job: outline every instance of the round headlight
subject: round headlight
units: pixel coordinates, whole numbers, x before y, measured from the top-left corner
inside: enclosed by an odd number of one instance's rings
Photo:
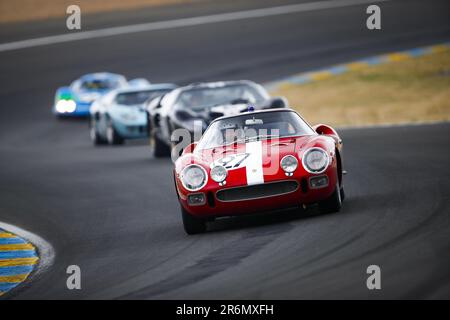
[[[295,171],[297,169],[298,163],[297,159],[293,156],[292,155],[288,155],[284,157],[281,159],[280,164],[283,170],[287,173],[291,173]]]
[[[56,105],[56,111],[60,113],[67,113],[65,112],[71,113],[75,111],[76,109],[76,105],[75,101],[71,100],[67,100],[63,99],[64,100],[59,100]]]
[[[187,190],[192,191],[196,191],[202,188],[206,185],[207,179],[207,175],[205,169],[197,165],[190,165],[183,169],[180,176],[183,185]]]
[[[76,105],[75,101],[71,100],[67,100],[66,107],[66,111],[70,113],[74,112],[76,109]]]
[[[222,165],[218,165],[212,168],[210,173],[213,180],[219,183],[223,182],[227,177],[228,173],[225,167],[221,166]]]
[[[55,107],[57,112],[62,113],[66,112],[66,100],[59,100],[56,104],[56,106]]]
[[[302,161],[304,167],[308,172],[316,174],[324,172],[328,166],[329,162],[329,157],[325,150],[318,148],[311,148],[305,152]]]

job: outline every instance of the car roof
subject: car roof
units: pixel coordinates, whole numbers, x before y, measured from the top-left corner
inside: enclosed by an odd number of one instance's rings
[[[296,111],[290,108],[276,108],[272,109],[267,109],[251,111],[243,112],[235,115],[218,117],[211,122],[211,124],[217,121],[244,116],[261,114],[262,113],[272,113],[285,111],[286,112],[293,112],[297,114],[298,114]]]
[[[180,92],[182,90],[186,90],[196,88],[212,88],[223,87],[232,85],[241,84],[256,85],[256,83],[252,81],[248,80],[232,80],[230,81],[226,81],[206,82],[202,82],[192,83],[185,86],[179,88]]]
[[[115,93],[119,94],[122,93],[141,92],[141,91],[158,90],[167,89],[171,90],[177,88],[177,85],[170,83],[160,83],[156,84],[150,84],[145,86],[141,86],[135,87],[133,86],[116,89]]]
[[[248,80],[233,80],[229,81],[224,81],[208,82],[204,82],[192,83],[185,86],[179,87],[178,87],[170,93],[176,96],[180,95],[182,92],[198,88],[212,88],[223,87],[232,85],[245,84],[253,86],[258,86],[258,84],[252,81]]]
[[[98,73],[94,73],[86,74],[80,77],[80,80],[86,81],[93,80],[99,80],[115,78],[126,78],[122,75],[108,72],[96,72]]]

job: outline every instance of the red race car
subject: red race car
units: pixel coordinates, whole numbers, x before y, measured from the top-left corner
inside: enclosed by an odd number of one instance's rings
[[[217,217],[239,215],[285,208],[300,207],[311,204],[317,203],[322,212],[336,212],[340,210],[344,196],[343,184],[342,141],[334,129],[326,125],[317,125],[312,127],[296,112],[290,109],[272,109],[268,110],[242,113],[238,115],[218,118],[211,123],[198,143],[193,143],[185,148],[181,157],[175,161],[174,175],[176,190],[181,206],[182,218],[185,230],[189,235],[206,231],[206,221],[210,221]]]

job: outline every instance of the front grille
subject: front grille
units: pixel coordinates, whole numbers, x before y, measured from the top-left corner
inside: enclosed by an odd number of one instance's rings
[[[290,180],[286,181],[281,181],[255,185],[242,187],[238,187],[220,190],[216,194],[217,199],[221,201],[238,201],[256,199],[267,197],[271,197],[285,194],[293,192],[298,189],[298,182],[294,180]]]
[[[301,188],[303,193],[307,193],[308,191],[308,184],[306,179],[304,178],[302,178],[301,183]]]
[[[215,201],[214,196],[212,192],[208,192],[207,195],[207,199],[208,205],[212,208],[216,207],[215,206]]]
[[[127,126],[127,129],[129,133],[143,133],[147,131],[145,130],[147,130],[145,126]]]

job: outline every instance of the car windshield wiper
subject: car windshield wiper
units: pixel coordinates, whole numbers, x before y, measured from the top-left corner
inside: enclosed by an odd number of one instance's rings
[[[248,99],[244,99],[238,98],[239,99],[227,100],[208,106],[205,106],[205,108],[210,108],[224,105],[231,104],[245,104],[249,103],[249,101]]]
[[[225,145],[229,145],[237,143],[247,142],[252,141],[257,141],[261,139],[264,139],[276,137],[276,138],[281,137],[278,135],[257,135],[259,136],[250,137],[246,137],[234,140],[234,141],[224,144]]]
[[[278,135],[257,135],[259,136],[250,137],[246,137],[245,140],[246,142],[252,140],[257,140],[266,139],[274,137],[281,137]]]

